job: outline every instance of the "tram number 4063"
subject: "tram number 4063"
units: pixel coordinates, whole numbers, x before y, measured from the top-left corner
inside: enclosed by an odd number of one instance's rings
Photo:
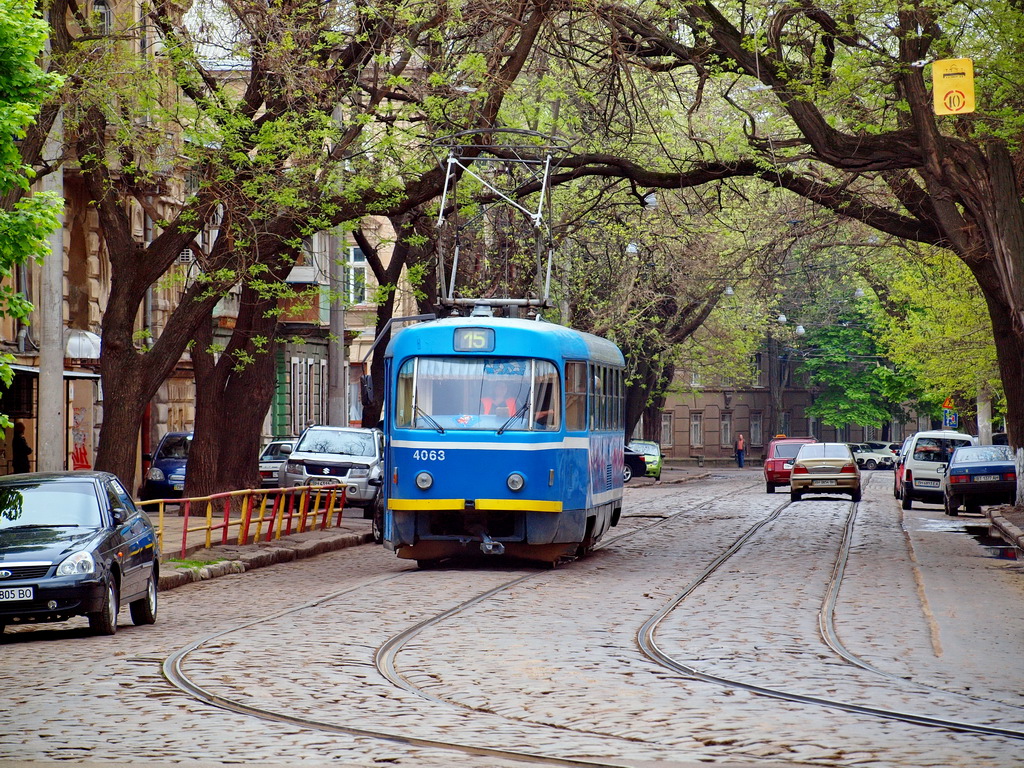
[[[413,452],[413,460],[434,461],[445,461],[445,450],[436,450],[420,449]]]

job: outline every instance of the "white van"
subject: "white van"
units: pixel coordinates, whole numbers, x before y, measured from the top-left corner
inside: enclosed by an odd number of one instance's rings
[[[959,447],[977,445],[977,439],[969,435],[949,430],[920,431],[908,439],[900,453],[896,470],[898,495],[902,502],[902,508],[909,511],[914,500],[941,504],[943,500],[941,481],[945,469],[954,450]]]

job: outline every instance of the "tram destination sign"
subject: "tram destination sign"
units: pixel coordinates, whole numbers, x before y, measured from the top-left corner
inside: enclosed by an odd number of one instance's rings
[[[495,347],[495,339],[494,328],[465,327],[455,329],[453,348],[458,352],[492,352]]]

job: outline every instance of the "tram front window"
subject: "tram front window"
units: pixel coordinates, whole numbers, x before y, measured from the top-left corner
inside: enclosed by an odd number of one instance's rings
[[[554,364],[545,360],[509,358],[422,357],[406,360],[399,373],[395,420],[396,427],[432,430],[550,431],[559,429],[561,400],[558,371]]]

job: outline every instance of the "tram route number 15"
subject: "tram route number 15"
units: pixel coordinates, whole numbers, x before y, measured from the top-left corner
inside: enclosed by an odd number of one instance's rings
[[[445,461],[445,450],[437,450],[419,449],[414,451],[413,456],[413,460],[432,461]]]

